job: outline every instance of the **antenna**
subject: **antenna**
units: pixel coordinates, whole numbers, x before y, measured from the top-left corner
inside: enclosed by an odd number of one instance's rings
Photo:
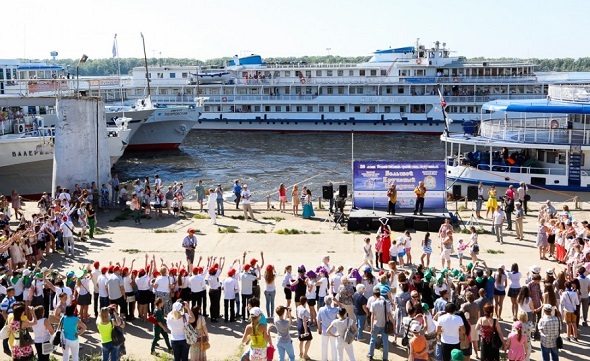
[[[141,31],[140,34],[142,39],[144,56],[145,70],[145,75],[147,83],[148,97],[151,97],[150,81],[149,76],[148,66],[146,50],[145,43],[144,35]]]

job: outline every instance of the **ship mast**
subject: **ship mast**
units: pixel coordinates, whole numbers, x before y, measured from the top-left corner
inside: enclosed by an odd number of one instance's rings
[[[146,52],[145,41],[143,34],[144,33],[140,33],[141,35],[143,46],[144,57],[145,69],[145,75],[147,83],[147,87],[148,97],[151,97],[150,81],[149,76],[148,65]]]

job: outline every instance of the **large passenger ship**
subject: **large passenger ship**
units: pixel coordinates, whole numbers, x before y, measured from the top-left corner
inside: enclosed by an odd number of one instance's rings
[[[454,55],[444,43],[436,42],[431,48],[417,43],[413,46],[375,51],[369,61],[357,64],[325,63],[319,64],[297,63],[267,63],[258,55],[236,57],[224,67],[204,68],[193,66],[151,66],[148,71],[153,101],[166,104],[186,104],[198,96],[208,98],[196,128],[201,129],[263,130],[286,131],[339,131],[441,133],[445,127],[440,103],[445,101],[447,114],[452,121],[450,129],[473,131],[473,122],[478,122],[482,104],[490,100],[503,99],[542,98],[546,96],[549,80],[540,79],[534,72],[534,64],[527,62],[494,62],[488,61],[472,62]],[[138,67],[133,70],[132,77],[125,86],[126,96],[132,98],[143,98],[147,92],[146,69]]]

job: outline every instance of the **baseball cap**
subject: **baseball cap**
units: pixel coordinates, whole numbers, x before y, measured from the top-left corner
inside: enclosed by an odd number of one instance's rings
[[[551,311],[553,308],[554,307],[550,304],[544,304],[543,306],[543,310],[546,311]]]
[[[254,307],[250,309],[250,315],[254,317],[258,317],[258,316],[262,315],[262,310],[258,307]]]
[[[514,323],[513,328],[519,330],[517,329],[522,329],[523,325],[521,321],[518,321]]]
[[[462,361],[464,360],[464,356],[463,352],[459,349],[453,349],[451,352],[451,360],[454,361]]]
[[[193,234],[195,233],[195,230],[193,229],[188,229],[188,233]]]
[[[183,304],[179,302],[175,302],[172,307],[173,311],[178,311],[178,312],[182,311],[183,307]]]
[[[422,325],[418,322],[412,322],[409,327],[409,330],[412,332],[420,332],[422,329]]]

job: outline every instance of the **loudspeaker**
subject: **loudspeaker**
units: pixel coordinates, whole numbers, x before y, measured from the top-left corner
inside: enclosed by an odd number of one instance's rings
[[[401,232],[405,231],[405,230],[410,227],[406,227],[404,218],[389,218],[389,220],[388,224],[390,227],[392,231]]]
[[[334,199],[333,198],[333,186],[329,185],[331,186],[322,186],[322,198],[326,200]]]
[[[339,197],[344,198],[346,198],[348,194],[347,189],[347,185],[345,184],[343,185],[339,185]]]
[[[478,196],[478,186],[468,186],[467,189],[467,193],[468,201],[476,201]]]
[[[455,200],[459,200],[461,197],[461,185],[454,184],[452,188],[453,199]]]
[[[420,231],[427,232],[429,229],[429,221],[426,219],[415,219],[414,222],[414,228],[416,231]]]

